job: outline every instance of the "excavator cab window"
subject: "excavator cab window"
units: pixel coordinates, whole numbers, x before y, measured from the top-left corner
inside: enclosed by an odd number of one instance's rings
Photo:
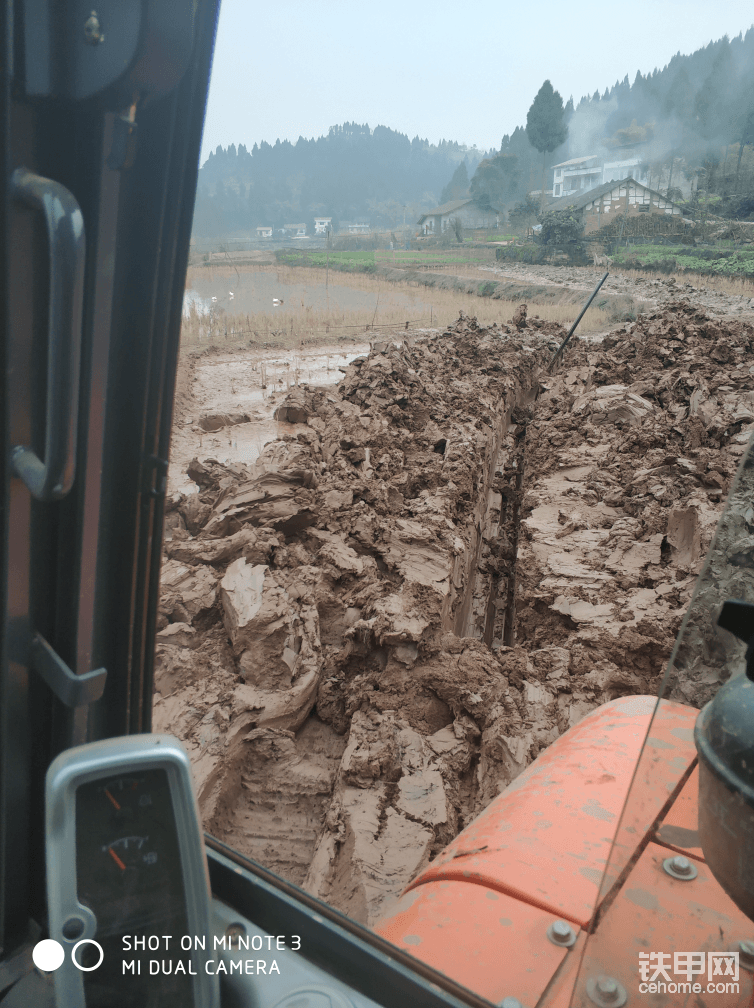
[[[247,1006],[456,1006],[488,1003],[210,837],[201,836],[185,750],[173,737],[151,734],[154,642],[173,392],[200,145],[219,0],[104,0],[95,10],[67,0],[9,1],[0,10],[2,171],[0,266],[3,448],[0,548],[0,1001],[4,1006]]]

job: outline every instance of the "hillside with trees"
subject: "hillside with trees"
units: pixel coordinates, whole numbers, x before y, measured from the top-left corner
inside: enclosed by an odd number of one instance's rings
[[[603,92],[565,103],[563,119],[568,139],[546,155],[546,189],[551,186],[550,166],[571,158],[612,153],[618,158],[621,151],[639,152],[648,168],[651,186],[680,199],[683,189],[693,208],[699,202],[718,215],[754,220],[754,27],[732,39],[724,37],[688,55],[676,54],[664,68],[637,74],[632,84],[627,76]],[[541,188],[542,156],[530,141],[531,130],[521,127],[503,138],[499,157],[480,163],[470,189],[487,187],[501,154],[513,159],[506,166],[506,179],[515,179],[515,186],[497,184],[498,197],[509,209],[525,201],[526,194]],[[531,213],[531,207],[516,207],[518,217]]]
[[[346,123],[331,128],[327,136],[307,140],[302,137],[294,144],[287,141],[255,144],[250,152],[244,145],[216,148],[200,170],[193,229],[196,237],[204,238],[252,230],[261,224],[278,229],[289,223],[305,222],[311,234],[315,215],[332,216],[335,223],[365,219],[374,225],[393,229],[405,221],[413,223],[422,211],[438,204],[445,189],[454,178],[453,191],[468,188],[468,173],[473,171],[486,153],[448,140],[435,145],[417,137],[413,139],[386,127]]]

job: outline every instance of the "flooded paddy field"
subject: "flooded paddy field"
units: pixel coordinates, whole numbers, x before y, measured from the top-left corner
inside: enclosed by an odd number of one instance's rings
[[[564,296],[560,304],[544,286],[541,300],[530,286],[524,290],[520,283],[511,284],[510,299],[489,296],[490,267],[479,268],[473,276],[465,275],[452,290],[447,283],[450,277],[438,276],[436,286],[407,272],[393,270],[391,278],[367,273],[338,271],[331,269],[279,265],[272,266],[229,265],[191,268],[187,275],[182,342],[184,347],[246,343],[269,344],[293,348],[311,340],[326,341],[349,339],[377,330],[387,334],[392,330],[448,327],[462,314],[476,318],[482,326],[508,321],[522,301],[528,301],[530,315],[566,325],[572,322],[579,310]],[[593,305],[580,324],[581,333],[604,331],[609,327],[609,313]]]
[[[282,301],[280,315],[312,311],[330,311],[336,315],[355,311],[373,313],[379,311],[378,296],[381,291],[341,282],[341,274],[331,273],[327,283],[324,271],[306,270],[307,274],[315,274],[301,281],[297,279],[298,270],[287,268],[239,268],[237,272],[231,267],[211,268],[192,270],[187,298],[201,310],[208,311],[214,306],[220,306],[229,312],[243,314],[267,314],[277,307],[273,302],[277,300]],[[417,309],[429,313],[430,305],[413,294],[392,290],[390,294],[390,304],[383,302],[383,309]]]
[[[424,291],[406,285],[404,290],[396,289],[394,285],[365,276],[350,276],[316,269],[268,268],[223,266],[189,270],[184,301],[184,345],[240,339],[291,346],[302,340],[351,337],[374,327],[401,327],[433,323],[436,314]]]

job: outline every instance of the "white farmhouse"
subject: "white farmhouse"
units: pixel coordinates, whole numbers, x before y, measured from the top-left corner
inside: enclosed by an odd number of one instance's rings
[[[554,166],[553,171],[553,188],[552,195],[554,199],[566,196],[575,196],[611,181],[620,180],[630,176],[638,182],[647,182],[647,171],[641,158],[637,154],[626,151],[623,157],[618,157],[614,151],[607,158],[603,155],[592,155],[572,159]]]

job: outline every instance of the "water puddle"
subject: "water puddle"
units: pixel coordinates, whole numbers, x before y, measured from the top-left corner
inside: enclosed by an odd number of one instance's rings
[[[221,309],[229,314],[277,313],[304,312],[308,310],[325,311],[350,311],[379,310],[377,293],[333,283],[333,273],[328,284],[324,283],[324,270],[322,282],[311,284],[287,284],[279,281],[277,271],[240,271],[235,275],[212,278],[208,269],[206,277],[195,270],[192,275],[193,287],[185,292],[183,309],[186,316],[193,306],[197,313],[204,314]],[[429,305],[402,292],[391,290],[389,294],[390,309],[405,308],[413,311],[406,318],[416,318],[416,312],[429,312]]]
[[[175,417],[168,480],[168,491],[195,492],[196,486],[184,473],[192,457],[213,458],[222,463],[237,462],[249,465],[256,460],[267,443],[288,434],[295,435],[306,426],[273,420],[273,414],[289,390],[299,384],[318,386],[335,385],[342,379],[342,371],[352,360],[369,352],[369,343],[350,345],[347,351],[340,347],[318,347],[310,352],[300,351],[290,353],[249,351],[221,353],[199,358],[195,363],[192,393],[193,402],[189,411]],[[200,418],[213,413],[248,414],[250,421],[225,427],[214,433],[204,432],[199,425]]]

